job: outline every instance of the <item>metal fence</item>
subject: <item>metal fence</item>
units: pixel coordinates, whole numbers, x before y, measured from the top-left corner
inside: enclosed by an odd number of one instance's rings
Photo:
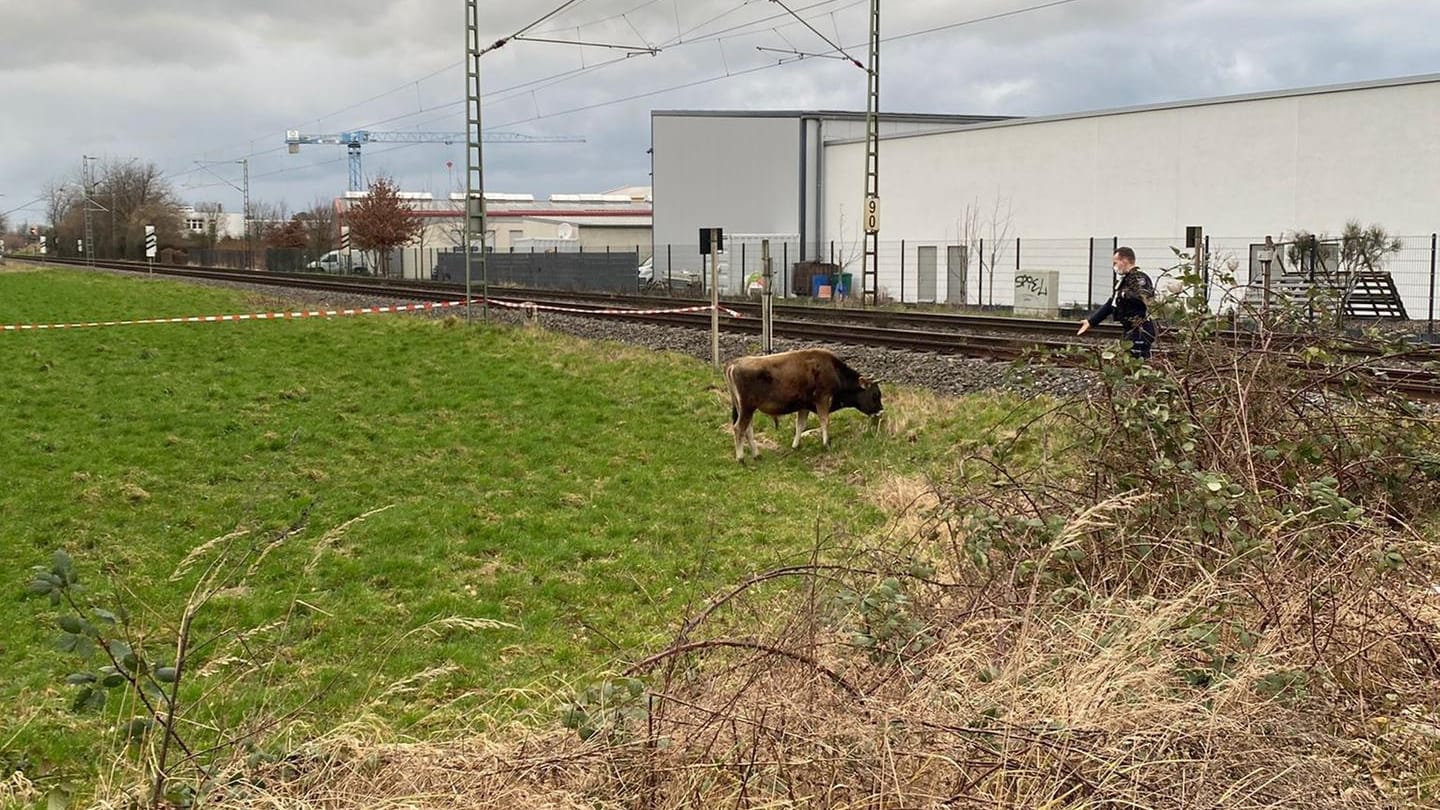
[[[1121,244],[1135,249],[1139,266],[1158,281],[1181,263],[1176,251],[1184,249],[1186,238],[1121,236],[1062,239],[1013,238],[969,241],[912,239],[881,242],[876,275],[881,302],[1003,312],[1015,309],[1017,289],[1033,288],[1035,278],[1054,279],[1053,308],[1066,315],[1096,307],[1108,297],[1112,287],[1111,254]],[[561,289],[598,289],[673,297],[708,297],[712,274],[709,262],[692,242],[588,250],[578,245],[492,252],[497,272],[493,283]],[[836,241],[802,247],[797,237],[769,238],[777,296],[790,299],[858,300],[861,286],[861,243]],[[162,251],[160,262],[241,268],[247,265],[275,272],[332,272],[374,275],[379,257],[357,250],[338,262],[321,251],[260,249],[250,262],[243,249]],[[1433,326],[1438,303],[1436,281],[1437,235],[1400,235],[1401,250],[1386,257],[1381,269],[1391,278],[1408,320]],[[1214,269],[1207,291],[1213,308],[1220,312],[1248,296],[1260,297],[1265,277],[1258,257],[1264,236],[1207,236],[1204,241]],[[729,298],[758,295],[764,264],[760,237],[727,235],[718,262],[721,295]],[[397,278],[439,280],[456,247],[407,247],[391,253],[390,275]],[[1272,268],[1272,283],[1279,285],[1301,270],[1288,261],[1282,244]],[[565,260],[566,272],[546,272],[544,266],[559,264],[544,257],[555,253],[587,256],[584,260]],[[593,285],[573,274],[598,273]],[[74,246],[59,246],[58,255],[74,252]]]
[[[1183,262],[1176,251],[1188,252],[1183,235],[1171,238],[1110,236],[1067,239],[1010,238],[1000,241],[909,240],[882,242],[878,254],[877,283],[880,300],[895,303],[1006,311],[1016,307],[1016,289],[1040,274],[1054,273],[1057,309],[1066,312],[1091,309],[1108,299],[1114,282],[1111,260],[1115,247],[1128,246],[1136,252],[1138,266],[1158,282],[1178,275]],[[1264,273],[1259,254],[1266,237],[1203,237],[1211,268],[1207,292],[1212,308],[1219,311],[1237,307],[1248,296],[1252,302],[1263,298]],[[1378,269],[1391,278],[1409,320],[1433,322],[1437,305],[1436,270],[1438,236],[1430,234],[1400,236],[1401,250],[1386,257]],[[720,258],[722,294],[736,296],[754,292],[753,278],[761,271],[758,249],[748,244],[730,245]],[[821,263],[831,275],[850,274],[852,299],[860,290],[861,262],[859,244],[825,243],[817,257],[813,245],[803,258]],[[797,242],[771,242],[778,296],[813,297],[814,290],[795,283],[796,273],[804,273]],[[655,246],[655,273],[663,278],[667,269],[698,275],[703,264],[695,245]],[[1271,271],[1272,287],[1305,278],[1306,269],[1295,267],[1287,252],[1288,244],[1278,243]],[[709,269],[701,277],[701,286],[708,285]]]

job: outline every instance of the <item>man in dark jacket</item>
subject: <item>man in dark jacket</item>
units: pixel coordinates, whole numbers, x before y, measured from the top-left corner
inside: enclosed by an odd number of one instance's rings
[[[1156,327],[1148,315],[1148,306],[1155,292],[1151,279],[1136,267],[1135,251],[1128,247],[1120,247],[1114,252],[1112,267],[1118,278],[1114,292],[1109,300],[1095,312],[1081,322],[1077,335],[1083,335],[1091,328],[1111,317],[1124,328],[1124,336],[1132,342],[1131,355],[1138,358],[1149,358],[1156,335]]]

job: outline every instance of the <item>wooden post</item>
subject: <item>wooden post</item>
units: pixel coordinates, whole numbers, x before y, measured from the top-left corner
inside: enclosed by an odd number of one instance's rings
[[[984,305],[985,258],[985,251],[984,240],[982,236],[978,241],[979,252],[978,267],[977,300],[977,307],[983,311]]]
[[[1275,247],[1272,236],[1268,235],[1265,238],[1265,243],[1260,252],[1260,262],[1262,266],[1263,278],[1262,315],[1268,315],[1271,306],[1272,296],[1272,264],[1275,258]]]
[[[762,353],[769,354],[773,352],[773,287],[774,283],[773,266],[769,240],[762,240]]]
[[[1089,238],[1089,254],[1087,260],[1088,277],[1087,290],[1087,308],[1092,308],[1095,306],[1094,295],[1094,277],[1095,237]]]
[[[1432,247],[1430,269],[1430,282],[1428,324],[1427,330],[1429,336],[1433,342],[1435,331],[1436,276],[1437,262],[1437,250],[1440,250],[1440,235],[1432,234]]]
[[[721,367],[719,320],[719,281],[718,258],[720,251],[720,245],[721,233],[720,229],[712,229],[710,246],[711,284],[711,303],[712,361],[714,368],[718,371]]]
[[[902,239],[900,243],[900,269],[899,294],[898,298],[900,304],[904,304],[906,257],[906,240]]]

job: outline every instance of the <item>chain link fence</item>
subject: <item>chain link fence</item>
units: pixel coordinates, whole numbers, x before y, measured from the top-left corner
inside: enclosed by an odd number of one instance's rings
[[[1036,296],[1044,300],[1036,312],[1068,317],[1094,309],[1109,297],[1114,281],[1110,260],[1116,246],[1133,248],[1139,266],[1161,285],[1178,273],[1186,237],[1117,236],[1061,239],[902,240],[880,242],[875,274],[880,303],[1003,313],[1032,310]],[[715,270],[694,243],[595,248],[563,244],[493,253],[497,286],[603,291],[677,298],[708,298]],[[258,249],[252,258],[244,249],[164,249],[158,262],[294,273],[317,273],[452,282],[463,280],[463,254],[456,247],[407,247],[392,252],[387,263],[370,251]],[[862,285],[862,243],[836,241],[803,245],[798,236],[768,237],[776,296],[797,302],[858,304]],[[1437,306],[1437,234],[1400,235],[1400,249],[1385,256],[1376,274],[1381,291],[1366,294],[1394,299],[1391,319],[1420,325],[1433,335]],[[1213,310],[1220,312],[1264,301],[1266,288],[1265,236],[1204,236],[1212,272],[1206,287]],[[1271,296],[1303,296],[1307,287],[1327,285],[1342,296],[1349,294],[1337,280],[1339,241],[1322,242],[1318,264],[1297,260],[1294,243],[1276,242],[1269,267]],[[718,261],[719,290],[724,298],[758,297],[763,288],[765,236],[727,233]],[[51,245],[53,255],[79,254],[76,245]]]

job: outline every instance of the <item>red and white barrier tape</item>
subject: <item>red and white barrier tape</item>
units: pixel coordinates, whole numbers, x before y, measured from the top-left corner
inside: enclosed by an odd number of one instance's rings
[[[465,307],[465,300],[416,304],[355,308],[199,316],[40,324],[0,324],[0,332],[44,331],[155,324],[210,323],[342,317],[376,314],[418,312]],[[621,309],[593,310],[493,300],[489,303],[500,307],[592,315],[630,315],[677,314],[710,311],[710,305],[676,309],[629,310]],[[722,312],[732,318],[743,318],[740,313],[721,307]],[[483,300],[472,300],[473,305],[480,305]]]
[[[708,305],[683,308],[638,310],[628,309],[594,309],[572,308],[523,302],[504,301],[491,299],[490,304],[508,308],[588,315],[648,315],[693,313],[710,311],[712,307]],[[737,320],[744,317],[741,313],[720,306],[721,313]]]
[[[211,323],[262,320],[289,320],[309,318],[338,317],[424,311],[460,307],[464,307],[464,301],[340,309],[215,315],[85,322],[46,324],[14,324],[0,325],[0,332],[58,330],[154,324],[199,323]]]

